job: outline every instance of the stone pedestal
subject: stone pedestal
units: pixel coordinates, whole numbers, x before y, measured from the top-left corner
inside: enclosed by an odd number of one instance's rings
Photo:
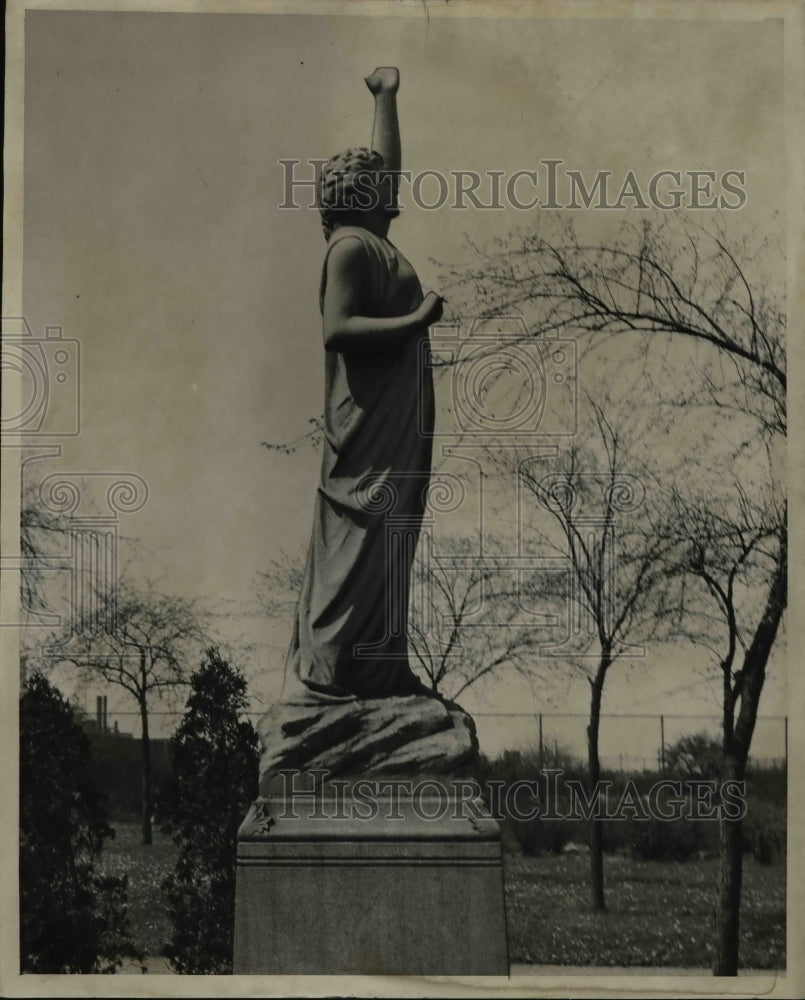
[[[355,781],[350,789],[311,798],[287,795],[256,800],[241,828],[238,842],[234,974],[504,975],[509,975],[499,828],[468,791],[468,783],[395,782],[392,795],[376,795],[378,783]]]
[[[258,724],[262,747],[258,798],[241,826],[238,838],[234,966],[235,974],[509,975],[499,827],[483,810],[472,775],[479,753],[473,720],[459,706],[433,697],[415,695],[363,701],[286,700],[273,706]]]

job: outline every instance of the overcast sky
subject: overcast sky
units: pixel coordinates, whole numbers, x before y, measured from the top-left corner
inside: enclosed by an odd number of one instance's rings
[[[253,598],[256,575],[281,551],[301,551],[309,534],[319,456],[309,448],[289,457],[266,451],[260,441],[292,441],[322,409],[323,365],[317,295],[324,244],[315,211],[282,211],[282,158],[321,158],[349,145],[370,143],[372,101],[361,79],[377,65],[399,65],[404,167],[417,171],[537,169],[541,159],[556,158],[590,178],[600,169],[621,178],[630,168],[644,184],[659,169],[745,171],[746,205],[727,220],[736,234],[777,234],[783,207],[782,22],[578,21],[515,19],[155,14],[27,11],[23,310],[36,335],[54,323],[82,344],[82,434],[64,441],[63,455],[42,471],[128,471],[142,476],[150,488],[147,506],[121,523],[122,530],[143,539],[154,562],[142,568],[169,590],[247,605]],[[390,234],[430,287],[438,286],[438,261],[458,260],[467,233],[477,242],[527,222],[524,213],[417,209],[403,190],[405,210]],[[650,711],[718,712],[712,689],[680,664],[637,685],[630,670],[613,676],[607,697],[612,708]],[[533,700],[531,692],[508,682],[486,692],[486,711],[535,706],[585,710],[586,684],[564,685]],[[265,666],[261,691],[272,695],[291,627],[268,630],[246,622],[260,644],[255,661]],[[761,707],[764,714],[784,711],[784,687],[774,677]],[[604,234],[622,214],[590,211],[581,224]]]

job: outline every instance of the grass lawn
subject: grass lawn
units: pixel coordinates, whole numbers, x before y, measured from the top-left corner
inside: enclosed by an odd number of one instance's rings
[[[683,862],[638,861],[618,855],[605,856],[605,888],[608,911],[597,915],[589,910],[589,856],[582,854],[547,854],[536,858],[507,854],[504,858],[510,955],[512,963],[585,966],[664,966],[682,968],[709,968],[711,964],[713,915],[718,864],[714,859]],[[786,890],[784,865],[762,866],[747,854],[744,858],[740,958],[742,968],[785,969],[785,918]]]
[[[589,860],[586,854],[547,854],[536,858],[507,853],[504,859],[507,914],[511,962],[520,964],[588,966],[660,966],[709,969],[717,866],[716,860],[680,862],[642,862],[615,855],[605,857],[605,874],[608,911],[600,916],[589,912]],[[172,841],[155,829],[152,847],[141,845],[139,824],[119,823],[116,838],[104,846],[102,870],[110,874],[129,876],[130,917],[134,940],[150,957],[160,956],[171,931],[159,885],[172,868],[178,853]],[[785,968],[785,866],[761,866],[748,854],[744,859],[742,910],[741,967],[759,969]]]
[[[142,844],[141,827],[139,823],[114,823],[116,837],[105,842],[102,856],[101,871],[105,874],[120,876],[129,875],[129,914],[133,940],[148,956],[160,956],[171,933],[171,925],[165,909],[165,901],[160,888],[162,881],[173,869],[178,851],[171,838],[164,835],[155,827],[153,831],[153,843],[150,847]]]

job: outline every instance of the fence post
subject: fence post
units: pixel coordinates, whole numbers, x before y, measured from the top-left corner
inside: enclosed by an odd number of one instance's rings
[[[543,716],[541,711],[539,714],[539,767],[541,771],[544,769],[544,757],[543,734]]]
[[[661,746],[660,769],[662,775],[665,775],[665,751],[664,728],[664,715],[660,715],[660,724]]]

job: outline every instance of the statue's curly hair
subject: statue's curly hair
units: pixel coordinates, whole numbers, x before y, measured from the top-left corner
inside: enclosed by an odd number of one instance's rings
[[[322,167],[318,180],[318,204],[321,216],[325,239],[328,241],[337,223],[346,223],[348,215],[354,210],[352,199],[356,177],[361,174],[375,174],[384,170],[384,163],[381,153],[366,147],[352,147],[331,157]]]

